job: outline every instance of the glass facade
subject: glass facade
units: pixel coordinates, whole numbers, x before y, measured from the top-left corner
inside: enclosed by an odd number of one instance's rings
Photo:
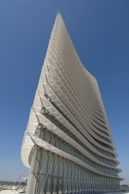
[[[90,171],[90,170],[86,169],[71,161],[67,159],[53,153],[47,150],[42,149],[38,150],[39,149],[35,150],[36,154],[33,154],[32,162],[34,161],[35,165],[34,168],[37,172],[36,173],[37,176],[35,177],[34,173],[30,172],[31,181],[36,180],[34,188],[36,188],[35,189],[34,193],[40,193],[38,194],[45,193],[43,194],[58,193],[100,193],[112,191],[116,191],[120,190],[119,180],[116,178],[107,177],[99,175]],[[37,156],[40,151],[40,156],[38,159]],[[36,165],[38,160],[39,164],[40,165]],[[32,181],[31,184],[31,190],[32,188]],[[29,191],[30,193],[30,189],[29,187]]]

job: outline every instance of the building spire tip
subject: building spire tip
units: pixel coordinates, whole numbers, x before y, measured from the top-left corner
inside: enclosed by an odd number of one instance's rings
[[[60,10],[58,10],[57,14],[60,15]]]

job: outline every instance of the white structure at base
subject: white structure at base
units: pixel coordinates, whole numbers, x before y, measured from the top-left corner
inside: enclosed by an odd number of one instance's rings
[[[76,52],[69,36],[61,15],[57,14],[53,29],[51,35],[46,55],[42,69],[38,85],[30,115],[22,146],[21,155],[22,160],[25,165],[30,168],[30,173],[27,188],[27,194],[55,193],[76,193],[80,194],[85,193],[99,193],[111,191],[117,191],[121,188],[119,183],[122,179],[117,174],[122,171],[116,167],[119,163],[116,159],[117,156],[110,131],[106,115],[96,79],[83,66]]]

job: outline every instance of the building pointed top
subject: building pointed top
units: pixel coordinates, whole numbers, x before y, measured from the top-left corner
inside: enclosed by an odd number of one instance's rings
[[[58,10],[57,15],[58,15],[62,14],[60,12],[60,10]]]

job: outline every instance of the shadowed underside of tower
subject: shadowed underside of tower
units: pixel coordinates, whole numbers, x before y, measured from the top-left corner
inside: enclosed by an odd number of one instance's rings
[[[27,194],[56,193],[76,193],[80,194],[87,193],[97,193],[111,191],[118,191],[120,188],[120,180],[123,180],[117,174],[122,171],[116,167],[119,163],[116,159],[117,156],[113,142],[101,97],[96,79],[83,66],[76,52],[69,36],[61,15],[57,14],[51,35],[43,67],[42,68],[38,86],[36,92],[33,105],[31,109],[27,129],[24,136],[21,152],[21,157],[24,164],[30,168],[30,172],[27,187]]]

